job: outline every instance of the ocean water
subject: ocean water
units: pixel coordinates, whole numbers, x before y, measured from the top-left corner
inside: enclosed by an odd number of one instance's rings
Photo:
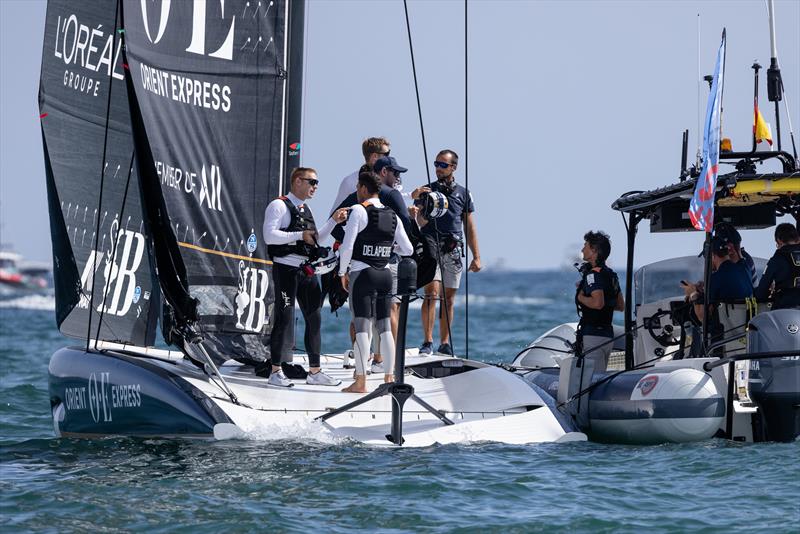
[[[419,449],[378,449],[331,438],[316,429],[282,429],[245,440],[223,442],[127,439],[76,440],[54,438],[47,391],[47,364],[52,351],[69,342],[55,330],[52,297],[29,297],[0,303],[0,532],[112,532],[129,531],[172,532],[318,531],[323,532],[375,531],[552,532],[703,532],[744,531],[797,532],[800,521],[800,444],[740,444],[717,440],[685,445],[615,446],[584,443],[513,446],[489,443],[468,443]],[[487,361],[510,361],[526,343],[554,325],[575,319],[572,299],[576,274],[556,272],[488,272],[470,277],[469,322],[469,356]],[[347,312],[334,315],[324,311],[324,351],[339,352],[347,348]],[[456,350],[465,353],[465,301],[458,301],[453,334]],[[409,344],[421,342],[418,306],[409,316]]]

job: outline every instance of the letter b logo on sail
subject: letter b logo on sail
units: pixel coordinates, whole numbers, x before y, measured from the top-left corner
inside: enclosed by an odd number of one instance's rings
[[[253,267],[246,267],[242,260],[239,265],[239,291],[235,299],[237,321],[236,328],[253,332],[260,332],[267,321],[267,307],[266,300],[268,285],[268,273],[264,270]]]

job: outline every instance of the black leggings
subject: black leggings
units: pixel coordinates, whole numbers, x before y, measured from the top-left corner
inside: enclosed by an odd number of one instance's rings
[[[306,276],[299,268],[273,263],[272,270],[275,295],[274,313],[275,319],[270,342],[272,365],[279,365],[283,361],[290,361],[294,344],[294,318],[295,300],[298,303],[305,321],[304,345],[309,358],[309,367],[320,367],[321,339],[321,314],[322,296],[318,276]]]

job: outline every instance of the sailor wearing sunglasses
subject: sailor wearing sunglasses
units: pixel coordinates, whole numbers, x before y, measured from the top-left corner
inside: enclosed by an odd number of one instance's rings
[[[291,387],[294,383],[284,375],[281,363],[291,361],[294,342],[294,316],[295,300],[299,305],[306,322],[304,344],[308,355],[310,372],[306,379],[308,384],[315,385],[336,386],[341,382],[325,374],[320,367],[321,341],[321,290],[318,276],[304,268],[312,257],[316,255],[319,241],[327,237],[337,222],[345,220],[347,210],[338,210],[318,229],[311,211],[305,202],[314,196],[320,181],[314,168],[301,168],[294,169],[290,179],[291,189],[289,193],[272,201],[266,208],[263,232],[270,256],[273,261],[272,273],[275,296],[274,316],[275,320],[270,341],[271,361],[255,370],[260,377],[269,374],[269,385]]]
[[[479,247],[473,213],[474,206],[471,194],[466,188],[456,183],[454,173],[458,165],[458,156],[453,150],[445,149],[438,153],[434,162],[437,179],[430,187],[423,186],[414,190],[411,195],[416,202],[426,193],[434,191],[443,193],[448,199],[448,210],[440,217],[427,221],[421,218],[418,209],[412,208],[412,213],[417,215],[424,236],[436,241],[440,248],[437,270],[433,281],[424,287],[425,297],[422,307],[422,317],[424,341],[419,350],[420,355],[432,354],[433,329],[435,318],[435,303],[440,297],[439,282],[443,283],[446,302],[447,319],[440,303],[440,337],[441,343],[437,350],[440,354],[453,355],[449,337],[450,326],[453,322],[455,296],[460,285],[461,275],[463,271],[464,241],[463,229],[466,229],[467,243],[474,256],[469,266],[469,271],[478,272],[481,268]]]

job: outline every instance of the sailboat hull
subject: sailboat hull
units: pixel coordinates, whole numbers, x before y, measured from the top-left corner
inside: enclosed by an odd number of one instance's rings
[[[71,437],[111,436],[273,439],[279,437],[346,439],[374,445],[392,446],[386,437],[391,426],[392,400],[389,396],[376,398],[355,409],[320,422],[316,419],[359,397],[340,390],[352,379],[352,369],[342,369],[341,359],[324,357],[323,365],[330,374],[343,380],[338,387],[312,386],[299,379],[292,388],[270,387],[265,379],[255,376],[252,368],[231,361],[219,369],[239,403],[235,403],[204,372],[174,353],[128,347],[124,350],[87,351],[65,347],[54,354],[50,363],[50,394],[56,435]],[[404,446],[426,446],[438,443],[492,441],[515,444],[583,440],[587,437],[564,423],[531,385],[512,373],[493,366],[451,358],[411,357],[407,358],[413,371],[405,380],[414,387],[415,394],[455,424],[447,425],[410,398],[405,406],[403,420]],[[367,389],[374,390],[383,377],[370,375]]]
[[[135,358],[118,353],[104,352],[89,352],[74,348],[63,348],[52,356],[49,366],[49,391],[56,435],[67,437],[86,437],[116,435],[148,437],[159,436],[212,437],[215,424],[231,422],[229,417],[204,393],[180,376],[166,371],[142,358]]]

